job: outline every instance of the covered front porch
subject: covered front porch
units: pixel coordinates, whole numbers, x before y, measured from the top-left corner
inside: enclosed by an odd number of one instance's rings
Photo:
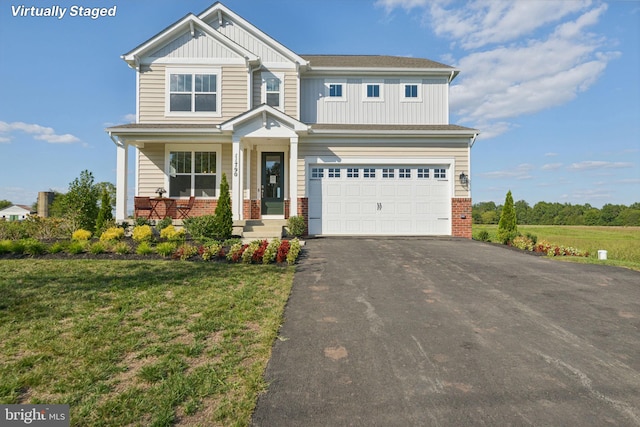
[[[200,216],[214,213],[220,194],[220,181],[224,172],[230,187],[233,221],[264,219],[285,219],[298,213],[298,145],[300,135],[306,134],[308,126],[267,105],[262,105],[219,125],[195,124],[132,124],[113,127],[106,130],[116,146],[117,154],[116,191],[116,221],[122,221],[136,214],[133,204],[134,197],[139,196],[157,199],[156,190],[163,189],[168,193],[163,197],[175,200],[176,204],[184,203],[191,197],[195,200],[188,216]],[[163,210],[161,205],[151,219],[159,219],[165,216],[180,219],[177,211],[170,208]],[[130,189],[130,167],[135,167],[134,175],[135,183]],[[135,150],[135,163],[130,165],[129,156],[131,150]]]

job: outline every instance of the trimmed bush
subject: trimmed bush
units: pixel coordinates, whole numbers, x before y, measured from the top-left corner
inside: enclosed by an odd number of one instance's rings
[[[172,225],[172,218],[168,217],[167,217],[158,221],[155,226],[156,230],[161,231],[167,227],[167,226]]]
[[[124,236],[125,231],[123,228],[117,227],[110,227],[101,234],[100,239],[102,241],[113,241],[122,239]]]
[[[113,251],[113,252],[118,254],[123,255],[130,253],[131,249],[127,243],[125,242],[119,242],[114,246]]]
[[[490,236],[488,231],[486,230],[482,230],[472,237],[474,238],[472,239],[484,242],[488,242],[490,240]]]
[[[202,257],[205,261],[206,260],[216,259],[219,255],[222,249],[222,245],[219,243],[212,243],[207,246],[204,249],[202,253]]]
[[[287,264],[291,265],[295,264],[296,261],[301,251],[301,245],[298,239],[296,238],[297,239],[293,239],[290,243],[290,247],[288,253],[286,257]]]
[[[510,190],[509,190],[506,196],[505,203],[503,207],[498,226],[497,237],[498,241],[504,244],[511,242],[518,235],[517,226],[517,221],[512,194]]]
[[[175,243],[171,242],[165,242],[158,244],[156,247],[156,252],[160,255],[164,257],[168,257],[172,255],[176,249],[176,247]]]
[[[184,230],[190,235],[192,239],[199,241],[205,241],[215,239],[217,236],[215,215],[206,215],[202,216],[188,218],[183,221]]]
[[[75,231],[74,231],[72,235],[72,240],[77,241],[88,241],[91,237],[92,233],[89,231],[83,229],[79,229]]]
[[[137,246],[136,250],[136,254],[141,255],[147,255],[155,253],[152,247],[149,242],[143,241]]]
[[[153,231],[150,225],[140,225],[135,227],[132,234],[132,238],[137,242],[151,242],[153,235]]]
[[[263,255],[263,261],[262,259],[263,264],[268,264],[274,262],[276,258],[277,253],[281,243],[280,239],[275,238],[267,246]]]
[[[31,255],[39,255],[43,254],[47,252],[47,248],[45,244],[38,240],[33,238],[29,238],[24,240],[24,253]]]
[[[305,222],[303,217],[299,216],[290,216],[287,221],[287,226],[288,232],[291,236],[298,237],[304,235],[306,226]]]
[[[233,233],[233,223],[231,201],[228,182],[225,173],[222,173],[222,176],[220,184],[220,196],[215,211],[215,220],[217,237],[223,240],[230,238]]]
[[[167,226],[160,231],[160,237],[169,241],[183,241],[185,237],[185,233],[184,229],[176,230],[172,224]]]

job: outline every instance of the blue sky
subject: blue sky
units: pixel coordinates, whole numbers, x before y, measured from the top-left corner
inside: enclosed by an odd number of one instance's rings
[[[557,1],[343,0],[226,0],[224,4],[298,54],[377,54],[424,57],[459,67],[462,71],[451,86],[451,123],[479,128],[482,133],[472,149],[472,194],[474,201],[502,201],[510,188],[515,200],[584,203],[599,207],[606,203],[629,204],[640,201],[640,1]],[[115,182],[116,150],[103,128],[132,121],[135,110],[135,73],[119,57],[190,12],[199,13],[211,5],[211,0],[175,0],[27,1],[2,0],[0,8],[0,199],[29,205],[36,201],[38,191],[55,190],[66,192],[69,183],[87,168],[98,181]],[[117,7],[115,17],[47,17],[13,16],[20,5],[42,7],[60,6]]]

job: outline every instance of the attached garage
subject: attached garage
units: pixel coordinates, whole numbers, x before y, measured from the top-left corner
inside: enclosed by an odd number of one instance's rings
[[[309,221],[309,233],[313,235],[452,235],[451,208],[452,180],[451,164],[379,164],[359,162],[355,164],[310,164],[308,169]]]

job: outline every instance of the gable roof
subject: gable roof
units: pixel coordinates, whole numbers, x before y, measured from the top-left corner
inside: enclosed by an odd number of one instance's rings
[[[309,64],[306,72],[339,73],[347,72],[352,73],[356,72],[363,73],[382,73],[389,72],[409,74],[417,74],[432,73],[445,75],[449,77],[449,81],[453,80],[459,73],[459,69],[428,59],[422,58],[382,55],[301,55]]]
[[[216,17],[221,26],[224,20],[225,15],[230,18],[237,25],[271,47],[290,60],[303,66],[307,66],[307,61],[297,54],[240,16],[219,2],[217,2],[202,12],[197,16],[203,21],[206,21],[212,18]]]
[[[309,126],[275,108],[267,104],[261,104],[261,105],[245,112],[219,125],[218,128],[223,131],[234,131],[235,133],[237,127],[246,122],[257,118],[262,117],[263,122],[266,121],[267,116],[273,116],[274,118],[290,127],[294,132],[308,132]]]
[[[246,49],[227,37],[221,34],[192,13],[189,13],[184,17],[141,44],[121,57],[131,66],[135,68],[142,57],[151,53],[162,46],[168,43],[185,31],[190,30],[193,36],[196,28],[201,31],[210,36],[230,49],[240,56],[251,62],[259,61],[258,57]]]

